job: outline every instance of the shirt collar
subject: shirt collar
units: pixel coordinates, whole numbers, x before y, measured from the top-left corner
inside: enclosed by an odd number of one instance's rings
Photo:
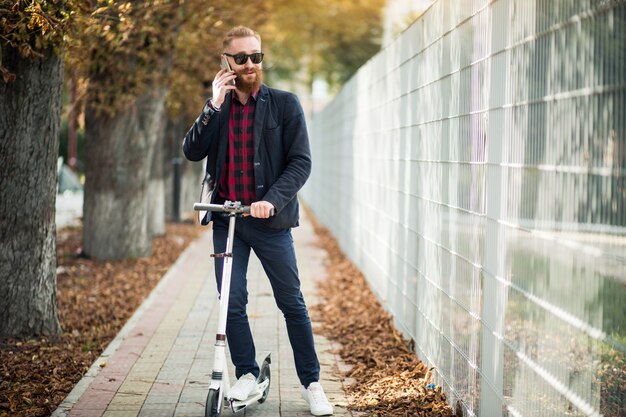
[[[260,91],[260,87],[259,89],[252,93],[250,97],[254,99],[255,103],[256,102]],[[238,98],[236,92],[235,94],[234,89],[231,93],[231,99],[234,100],[236,99],[238,103],[239,101],[240,105],[241,103]]]

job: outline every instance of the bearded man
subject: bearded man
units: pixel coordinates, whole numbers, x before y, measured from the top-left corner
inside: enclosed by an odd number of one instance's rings
[[[333,409],[319,381],[320,365],[316,354],[310,318],[301,290],[291,228],[298,226],[299,207],[296,195],[311,174],[311,159],[309,143],[303,110],[296,96],[291,93],[270,88],[263,83],[261,40],[259,34],[247,27],[237,26],[225,34],[222,59],[231,67],[223,68],[215,75],[212,86],[212,98],[207,101],[202,112],[186,135],[183,144],[184,155],[191,161],[200,161],[207,157],[206,176],[215,182],[210,203],[220,204],[226,201],[238,201],[251,207],[250,215],[238,221],[234,239],[231,282],[226,334],[237,379],[229,394],[231,399],[244,401],[255,389],[260,370],[255,358],[255,348],[246,311],[248,300],[246,272],[251,248],[258,257],[270,281],[276,302],[284,316],[303,397],[308,402],[312,415],[333,415]],[[226,246],[229,219],[208,211],[202,223],[213,222],[213,244],[216,253],[224,253]],[[216,258],[215,269],[218,291],[221,286],[223,258]]]

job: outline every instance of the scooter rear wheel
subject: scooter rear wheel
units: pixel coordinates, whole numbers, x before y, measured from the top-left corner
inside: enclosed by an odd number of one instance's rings
[[[270,363],[267,358],[263,363],[260,372],[259,378],[259,382],[263,381],[268,380],[268,385],[264,390],[262,396],[258,401],[258,403],[264,403],[267,398],[269,393],[271,382],[271,375],[269,363]]]
[[[205,417],[220,417],[221,413],[221,409],[218,406],[218,402],[220,394],[220,390],[210,389],[208,393],[207,398],[205,412]]]

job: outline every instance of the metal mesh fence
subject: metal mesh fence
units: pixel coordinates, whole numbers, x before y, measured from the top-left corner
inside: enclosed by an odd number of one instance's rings
[[[333,232],[350,258],[361,268],[370,284],[405,334],[415,340],[418,356],[436,368],[436,380],[469,416],[626,416],[626,4],[623,0],[442,0],[437,2],[412,26],[364,66],[322,113],[315,114],[310,125],[315,170],[301,195],[322,222]]]

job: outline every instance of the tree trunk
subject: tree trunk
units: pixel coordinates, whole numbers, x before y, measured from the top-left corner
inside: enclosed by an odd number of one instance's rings
[[[151,172],[149,180],[148,214],[148,228],[150,236],[161,236],[165,234],[165,194],[163,157],[164,153],[163,147],[165,146],[166,135],[164,132],[165,122],[163,121],[159,130],[157,139],[157,143],[154,149],[151,167]]]
[[[62,60],[52,51],[45,52],[45,59],[34,61],[21,58],[16,50],[2,46],[2,62],[16,73],[17,78],[14,82],[7,84],[0,80],[0,221],[0,336],[26,337],[41,334],[54,334],[62,332],[57,315],[56,294],[56,275],[55,214],[61,97],[63,75]]]
[[[148,208],[149,200],[148,185],[153,152],[164,111],[165,89],[153,89],[138,98],[134,106],[111,116],[96,112],[88,105],[85,113],[86,123],[86,181],[84,195],[84,216],[83,249],[87,256],[103,259],[120,259],[140,257],[151,253],[151,238],[148,228]]]

